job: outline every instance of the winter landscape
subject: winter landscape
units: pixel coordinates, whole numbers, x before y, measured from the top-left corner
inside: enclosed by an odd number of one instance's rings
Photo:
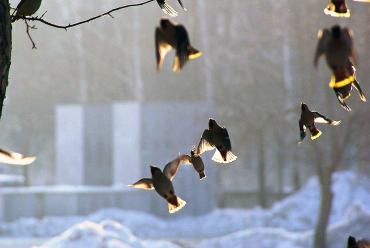
[[[40,247],[45,248],[243,248],[358,248],[347,246],[348,237],[370,240],[370,108],[366,98],[370,89],[370,2],[354,0],[311,0],[307,1],[287,0],[120,0],[69,0],[57,1],[35,0],[0,0],[0,99],[3,103],[0,118],[0,248]],[[156,191],[142,190],[154,187]]]

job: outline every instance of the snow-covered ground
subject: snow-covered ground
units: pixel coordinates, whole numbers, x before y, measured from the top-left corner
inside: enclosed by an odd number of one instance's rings
[[[45,243],[43,247],[170,247],[225,247],[294,248],[302,248],[311,247],[313,231],[318,213],[319,199],[319,186],[316,178],[312,178],[295,194],[277,203],[270,209],[266,210],[255,208],[250,210],[224,209],[218,209],[206,215],[197,217],[187,217],[164,220],[146,213],[116,209],[104,209],[86,217],[81,216],[64,218],[58,217],[49,217],[41,220],[31,219],[21,219],[11,223],[5,223],[0,226],[0,232],[2,236],[25,237],[56,237]],[[370,179],[347,171],[336,173],[333,178],[333,190],[335,195],[333,209],[330,219],[329,236],[328,236],[330,248],[343,247],[346,239],[349,234],[359,237],[370,237]]]

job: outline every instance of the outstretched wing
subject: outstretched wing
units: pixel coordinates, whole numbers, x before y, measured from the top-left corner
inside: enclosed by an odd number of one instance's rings
[[[339,125],[341,122],[342,121],[338,121],[332,120],[326,117],[318,112],[312,112],[312,113],[314,117],[314,122],[317,123],[329,124],[335,126]]]
[[[157,2],[164,13],[172,17],[176,17],[178,15],[177,11],[173,9],[170,5],[167,4],[166,0],[157,0]]]
[[[149,190],[153,190],[154,188],[154,187],[152,179],[148,178],[143,178],[131,185],[127,185],[130,187],[141,189]]]
[[[179,3],[183,9],[183,10],[187,11],[187,10],[184,6],[181,0],[178,0]]]
[[[164,175],[172,181],[173,179],[176,175],[179,169],[180,164],[183,163],[189,164],[190,162],[190,157],[187,155],[180,155],[175,159],[168,163],[167,164],[164,168],[163,171]]]
[[[212,142],[211,133],[211,132],[209,129],[205,129],[203,133],[199,143],[195,151],[195,152],[196,155],[200,155],[206,151],[209,151],[214,149],[215,147]]]
[[[314,58],[314,66],[317,67],[320,56],[324,54],[326,50],[326,46],[328,41],[330,37],[330,33],[328,29],[323,29],[318,32],[318,42]]]
[[[36,157],[35,156],[31,156],[27,157],[21,154],[15,152],[3,150],[4,149],[0,149],[0,163],[3,163],[15,165],[28,165],[35,161]]]
[[[156,28],[155,35],[155,44],[156,54],[157,70],[160,70],[163,64],[163,61],[165,57],[171,49],[171,47],[166,40],[165,36],[161,28]]]
[[[342,29],[343,34],[343,38],[347,46],[350,47],[351,51],[350,57],[351,61],[354,65],[357,65],[358,60],[357,57],[357,53],[354,46],[353,39],[353,34],[352,30],[346,27]]]

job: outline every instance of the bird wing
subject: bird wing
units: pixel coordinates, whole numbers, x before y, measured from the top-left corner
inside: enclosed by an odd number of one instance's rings
[[[3,163],[15,165],[28,165],[35,161],[36,157],[37,156],[31,156],[27,157],[21,154],[15,152],[3,150],[4,149],[0,149],[0,163]]]
[[[324,54],[326,50],[326,46],[328,41],[330,37],[330,33],[328,29],[323,29],[318,32],[318,42],[315,54],[314,61],[314,66],[317,67],[320,56]]]
[[[300,139],[299,143],[301,143],[305,137],[306,135],[306,128],[301,119],[299,121],[300,135]]]
[[[157,2],[164,13],[172,17],[176,17],[178,14],[176,10],[171,7],[171,6],[167,4],[166,0],[157,0]]]
[[[342,121],[338,121],[332,120],[326,117],[318,112],[312,112],[312,113],[314,116],[314,122],[317,123],[330,124],[334,126],[336,126],[340,124],[341,122]]]
[[[172,181],[173,179],[176,175],[179,169],[180,164],[183,163],[190,163],[190,157],[187,155],[179,155],[177,158],[166,164],[166,165],[163,170],[163,174]]]
[[[188,48],[190,45],[188,34],[184,26],[182,25],[177,25],[175,30],[176,32],[176,53],[174,62],[173,67],[173,71],[178,72],[182,69],[188,60]]]
[[[187,11],[187,10],[184,6],[181,0],[178,0],[178,1],[180,5],[183,9],[183,10]]]
[[[157,69],[160,70],[161,66],[162,68],[164,58],[172,48],[171,47],[166,40],[164,33],[163,35],[163,30],[160,28],[156,28],[155,35],[155,45],[156,51]]]
[[[127,185],[130,187],[141,189],[149,190],[153,190],[154,188],[154,187],[152,179],[148,178],[143,178],[131,185]]]
[[[343,33],[343,38],[348,47],[350,47],[351,51],[350,57],[351,61],[353,64],[357,65],[358,60],[357,57],[357,53],[354,46],[353,39],[353,34],[352,30],[346,27],[342,29]]]
[[[211,131],[207,129],[203,131],[203,133],[197,148],[196,149],[195,154],[200,155],[206,151],[209,151],[214,149],[216,147],[212,144],[211,139]]]

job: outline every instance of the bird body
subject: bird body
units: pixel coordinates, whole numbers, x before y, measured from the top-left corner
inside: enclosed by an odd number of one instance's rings
[[[335,126],[339,125],[341,121],[335,121],[328,118],[318,112],[314,111],[310,111],[310,110],[306,104],[302,103],[301,106],[301,116],[299,121],[300,133],[300,143],[302,142],[306,135],[306,127],[311,133],[311,139],[314,140],[321,136],[322,132],[316,128],[315,123],[322,123],[329,124]]]
[[[200,155],[206,151],[212,150],[216,148],[215,154],[213,155],[212,160],[218,163],[229,163],[234,161],[238,158],[232,152],[231,141],[227,129],[218,125],[214,119],[209,119],[209,128],[204,131],[201,139],[195,151],[195,154]]]
[[[21,17],[27,16],[31,16],[35,14],[40,7],[41,5],[42,0],[21,0],[16,9],[16,13],[15,11],[13,22]]]
[[[158,72],[162,67],[165,56],[173,49],[175,50],[175,57],[174,62],[172,67],[173,71],[178,72],[182,70],[185,65],[188,61],[202,56],[202,53],[193,47],[191,46],[188,34],[186,28],[182,25],[176,24],[165,18],[162,18],[160,22],[160,26],[156,28],[155,35],[155,39],[157,68]]]
[[[363,102],[366,102],[366,98],[358,82],[357,82],[355,74],[356,70],[354,66],[356,62],[356,57],[351,30],[347,28],[342,28],[336,24],[330,30],[326,29],[319,31],[318,38],[318,43],[314,59],[314,64],[317,68],[319,58],[323,55],[325,55],[327,64],[332,71],[332,76],[329,85],[334,91],[341,106],[348,111],[352,110],[344,101],[349,97],[353,85],[358,92],[360,97]]]
[[[28,165],[35,161],[36,159],[36,157],[34,156],[30,156],[28,157],[18,153],[10,151],[7,151],[3,149],[0,149],[0,163],[3,163],[15,165]]]
[[[205,171],[204,173],[205,167],[202,158],[198,155],[196,155],[195,150],[192,150],[191,153],[190,157],[189,155],[190,162],[193,166],[195,170],[199,173],[199,176],[200,180],[204,179],[206,178]]]

